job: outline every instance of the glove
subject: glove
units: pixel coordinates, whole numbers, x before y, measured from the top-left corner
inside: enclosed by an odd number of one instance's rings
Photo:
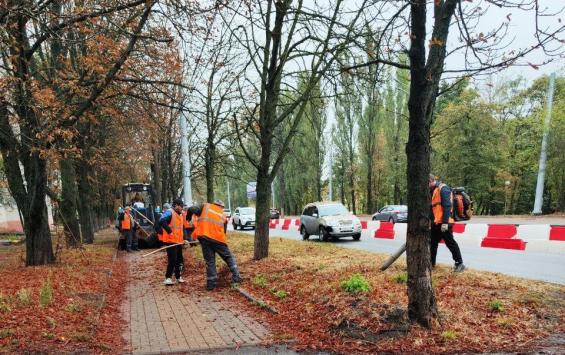
[[[444,223],[444,224],[441,225],[441,232],[447,232],[448,230],[449,225]]]

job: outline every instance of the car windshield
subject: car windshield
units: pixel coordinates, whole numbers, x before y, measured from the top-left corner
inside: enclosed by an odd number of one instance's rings
[[[330,216],[343,215],[349,214],[348,210],[343,205],[339,204],[335,204],[333,205],[323,205],[318,207],[320,217],[326,216]]]
[[[241,208],[240,210],[240,214],[243,215],[254,215],[255,213],[255,208]]]

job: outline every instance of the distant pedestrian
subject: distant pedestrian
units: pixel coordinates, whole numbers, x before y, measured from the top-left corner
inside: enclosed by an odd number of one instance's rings
[[[429,175],[429,184],[430,192],[432,196],[431,201],[431,213],[432,217],[431,232],[431,258],[432,266],[435,266],[438,246],[439,242],[443,239],[447,247],[450,251],[455,262],[454,269],[455,272],[463,272],[465,268],[458,243],[454,240],[453,233],[453,226],[454,220],[452,217],[453,208],[452,193],[450,187],[438,180],[436,176]]]
[[[207,290],[212,290],[216,288],[218,278],[215,260],[216,253],[222,258],[229,268],[232,274],[232,282],[239,283],[242,281],[235,259],[228,246],[224,227],[227,225],[227,220],[224,214],[224,204],[221,200],[217,200],[212,204],[207,202],[201,206],[192,206],[188,208],[187,219],[192,221],[194,215],[198,216],[195,228],[191,236],[200,242],[204,259],[206,263],[207,282],[206,286]]]
[[[160,240],[166,245],[181,244],[167,248],[167,266],[164,284],[167,285],[173,285],[174,283],[172,279],[173,272],[178,283],[184,283],[185,281],[181,276],[183,261],[183,245],[180,243],[184,243],[184,227],[182,211],[183,207],[183,201],[179,199],[175,199],[172,204],[172,208],[165,210],[158,222],[158,227],[161,228]]]

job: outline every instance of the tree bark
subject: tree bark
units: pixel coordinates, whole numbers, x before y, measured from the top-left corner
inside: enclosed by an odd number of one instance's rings
[[[153,157],[153,161],[151,164],[151,169],[153,176],[153,188],[155,195],[155,202],[156,206],[162,206],[161,187],[162,180],[161,177],[161,173],[160,154],[157,149],[153,149],[152,152]]]
[[[84,159],[80,159],[76,165],[76,170],[78,186],[78,195],[79,217],[82,235],[84,244],[92,244],[94,241],[94,227],[92,219],[93,214],[92,207],[91,187],[89,182],[90,172],[90,168],[88,164]]]
[[[257,188],[256,221],[256,227],[254,239],[254,259],[259,260],[268,257],[269,245],[269,225],[271,197],[271,184],[269,180],[268,172],[264,169],[258,171]]]
[[[432,285],[430,251],[430,194],[428,184],[428,178],[430,171],[430,132],[433,110],[445,59],[446,50],[445,46],[449,30],[449,24],[458,0],[436,1],[434,8],[434,27],[432,36],[434,40],[430,47],[428,59],[426,63],[426,0],[414,0],[411,4],[411,44],[409,53],[411,78],[408,106],[409,112],[409,139],[406,147],[407,159],[407,168],[408,206],[409,211],[407,239],[408,291],[408,312],[410,319],[426,327],[431,327],[433,318],[437,317],[438,313],[434,290]]]
[[[205,170],[206,180],[207,202],[213,202],[215,197],[214,194],[214,183],[215,165],[214,167],[215,161],[215,147],[212,141],[208,141],[207,144],[205,156]],[[209,136],[209,140],[214,138],[211,136]]]
[[[59,205],[59,209],[62,220],[67,247],[79,247],[81,244],[80,229],[77,217],[77,207],[78,193],[76,183],[76,177],[73,163],[70,159],[66,158],[60,160],[59,164],[62,184],[61,199]]]
[[[437,308],[434,290],[432,286],[430,251],[430,195],[428,185],[428,178],[430,170],[430,123],[427,112],[429,108],[428,92],[430,88],[425,77],[425,64],[426,0],[416,0],[412,5],[412,36],[410,52],[411,75],[409,103],[409,139],[406,147],[407,159],[407,187],[409,196],[408,203],[409,216],[407,238],[408,292],[408,311],[410,319],[414,320],[426,327],[431,327],[432,319],[437,316]]]

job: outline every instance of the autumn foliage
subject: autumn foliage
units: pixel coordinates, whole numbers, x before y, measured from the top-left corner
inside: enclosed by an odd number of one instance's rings
[[[107,230],[96,237],[105,242],[87,247],[83,250],[73,250],[63,251],[58,263],[49,267],[24,267],[21,250],[12,247],[0,249],[0,352],[16,353],[29,352],[42,352],[48,349],[52,352],[77,351],[119,353],[123,347],[122,330],[125,324],[120,315],[120,308],[123,300],[128,271],[125,262],[119,259],[114,260],[116,232]]]
[[[338,353],[414,352],[419,353],[524,351],[544,346],[547,336],[564,331],[565,301],[565,290],[563,286],[519,279],[499,274],[471,271],[456,275],[445,266],[434,269],[433,278],[441,316],[431,330],[410,323],[406,314],[406,271],[404,262],[396,264],[384,273],[378,270],[385,256],[313,242],[301,242],[272,238],[270,259],[252,261],[253,239],[248,235],[236,234],[230,236],[230,247],[236,254],[245,282],[240,286],[270,307],[253,304],[229,287],[230,273],[224,266],[220,275],[220,289],[213,294],[235,302],[269,325],[274,334],[273,341],[295,340],[294,346],[299,350],[334,351]],[[196,258],[186,257],[189,283],[185,288],[203,288],[205,283],[204,264],[197,249]],[[369,290],[350,293],[341,285],[353,276],[358,281],[360,277],[369,283]],[[163,258],[153,261],[158,264],[164,262]]]

